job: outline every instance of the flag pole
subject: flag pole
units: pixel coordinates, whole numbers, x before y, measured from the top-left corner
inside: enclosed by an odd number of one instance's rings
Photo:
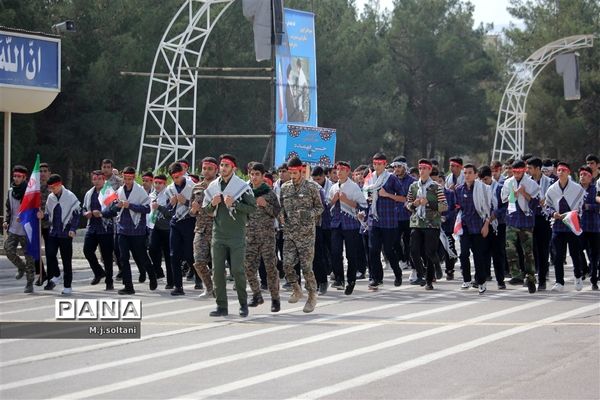
[[[39,259],[40,271],[38,277],[38,282],[40,286],[43,283],[44,267],[43,259],[42,254],[42,226],[41,228],[42,222],[39,218],[38,220],[38,224],[39,246]],[[40,210],[42,209],[38,209],[38,213]],[[37,212],[36,214],[36,219],[37,217]]]

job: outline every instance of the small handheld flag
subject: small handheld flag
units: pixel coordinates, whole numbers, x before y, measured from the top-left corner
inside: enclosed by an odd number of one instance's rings
[[[37,216],[38,211],[41,207],[41,201],[40,184],[39,180],[40,176],[39,170],[40,158],[38,153],[35,163],[32,174],[29,180],[19,211],[19,219],[25,231],[27,240],[27,253],[36,260],[40,260],[40,245],[39,232],[40,222]]]
[[[578,211],[570,211],[564,214],[561,214],[563,223],[565,223],[574,234],[578,236],[582,234],[582,229],[580,225],[579,216],[577,212]]]

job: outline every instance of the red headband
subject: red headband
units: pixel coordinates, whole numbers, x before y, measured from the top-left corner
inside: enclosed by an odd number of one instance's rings
[[[463,165],[462,164],[455,161],[450,161],[450,165],[453,166],[461,167],[462,169]]]
[[[166,180],[165,180],[161,178],[154,178],[154,182],[157,183],[166,183]]]
[[[566,171],[568,173],[572,172],[571,171],[569,168],[563,165],[562,165],[557,168],[557,172]]]
[[[225,158],[224,158],[219,162],[224,163],[231,165],[234,169],[236,166],[235,162],[232,161],[232,160]]]
[[[20,176],[26,178],[27,176],[27,174],[17,171],[15,171],[14,173],[13,171],[13,176]]]
[[[295,171],[302,172],[303,170],[303,166],[298,166],[294,167],[288,167],[288,170],[291,171]]]
[[[142,179],[142,181],[153,181],[154,178],[149,176],[143,176]]]
[[[512,172],[515,173],[525,173],[527,170],[527,168],[512,168]]]
[[[135,173],[123,173],[123,176],[131,177],[135,178]]]
[[[184,175],[186,173],[183,171],[178,171],[180,172],[175,172],[171,174],[171,177],[174,179],[178,178]]]
[[[203,166],[208,165],[214,166],[216,168],[220,167],[215,163],[211,161],[204,161],[202,164]]]
[[[428,164],[424,163],[419,163],[418,166],[420,168],[426,168],[431,170],[432,168],[432,166]]]
[[[266,177],[264,177],[264,179],[267,183],[269,186],[273,186],[273,182],[270,178]]]
[[[579,173],[581,175],[589,175],[587,176],[592,177],[592,174],[586,170],[580,170]]]
[[[387,160],[385,160],[373,159],[373,164],[381,165],[381,164],[385,165],[387,164]]]
[[[58,181],[52,184],[48,184],[48,187],[53,187],[60,186],[62,185],[62,181]]]

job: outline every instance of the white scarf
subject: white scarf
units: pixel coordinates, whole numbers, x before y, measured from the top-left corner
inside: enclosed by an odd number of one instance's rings
[[[182,194],[185,198],[190,203],[187,207],[185,204],[176,203],[175,208],[175,216],[176,221],[179,221],[186,217],[189,213],[191,204],[191,200],[194,184],[191,179],[185,179],[185,185],[182,191],[179,193],[178,192],[174,182],[167,186],[164,192],[168,199],[169,199],[178,194]]]
[[[480,217],[484,220],[490,217],[493,204],[492,197],[496,197],[492,195],[492,187],[477,179],[474,183],[473,196],[473,200],[475,209]],[[496,232],[498,223],[495,219],[491,224],[495,232]]]
[[[420,178],[417,180],[418,186],[417,199],[425,198],[426,200],[427,192],[428,188],[434,184],[433,180],[430,177],[426,182],[422,183]],[[426,205],[419,205],[416,210],[417,217],[423,221],[426,217]]]
[[[84,197],[83,206],[83,208],[87,211],[92,211],[91,208],[91,198],[93,194],[97,189],[93,186],[91,189],[87,191]],[[105,230],[107,229],[111,222],[111,220],[103,217],[102,220],[102,224]],[[87,226],[89,226],[91,219],[88,219],[87,224]],[[100,204],[100,205],[102,209],[102,204]],[[100,202],[100,197],[98,199]]]
[[[540,198],[545,198],[547,191],[552,184],[552,179],[543,174],[542,173],[539,184],[541,190],[540,194]]]
[[[149,195],[151,203],[156,202],[160,206],[167,206],[169,199],[166,193],[166,189],[164,189],[159,193],[154,189]],[[151,213],[147,214],[147,225],[150,229],[154,229],[155,222],[158,216],[159,211],[159,209],[151,210]]]
[[[377,176],[376,172],[373,172],[371,179],[367,182],[363,188],[363,191],[367,192],[372,191],[372,203],[370,209],[371,213],[373,216],[374,220],[378,221],[377,204],[378,196],[379,198],[378,192],[387,182],[391,175],[388,171],[384,170],[380,176]]]
[[[507,179],[506,180],[502,189],[501,194],[502,202],[504,203],[508,202],[511,191],[515,191],[522,185],[531,198],[537,198],[540,194],[540,186],[531,178],[527,175],[523,175],[521,181],[517,182],[514,176]],[[524,213],[525,215],[530,216],[532,212],[529,207],[529,203],[524,196],[517,196],[517,200],[519,207]],[[508,207],[507,213],[511,214],[517,210]]]
[[[204,193],[203,206],[204,207],[211,203],[213,198],[218,195],[230,195],[234,200],[234,202],[241,198],[243,194],[248,193],[253,195],[251,187],[244,181],[234,174],[229,181],[223,191],[221,191],[221,185],[222,177],[220,177],[209,184]],[[234,206],[228,209],[230,217],[235,220],[234,212],[235,212]],[[216,216],[218,207],[214,211],[213,216]]]
[[[126,201],[131,204],[133,204],[145,206],[150,204],[150,198],[142,186],[134,182],[129,198],[125,195],[125,186],[120,187],[117,192],[118,198],[121,201]],[[118,218],[120,219],[123,212],[128,211],[130,215],[136,228],[139,224],[141,219],[142,214],[134,211],[128,208],[122,208],[119,213]]]
[[[76,196],[72,192],[68,190],[63,186],[61,186],[62,192],[59,200],[52,192],[48,197],[46,205],[46,209],[48,214],[51,225],[53,221],[53,212],[55,207],[59,204],[61,207],[62,214],[62,218],[61,222],[63,227],[64,228],[72,217],[74,212],[80,211],[80,203]],[[77,229],[77,226],[74,226],[73,229]]]
[[[581,212],[584,200],[584,196],[586,192],[581,185],[571,180],[569,180],[563,192],[558,181],[550,186],[546,194],[546,205],[559,213],[559,202],[564,197],[568,204],[571,211]]]
[[[328,203],[330,203],[336,193],[342,192],[342,193],[346,194],[347,198],[352,201],[357,203],[357,205],[363,208],[367,208],[367,203],[364,197],[360,188],[356,183],[349,179],[342,184],[339,182],[332,185],[327,195]],[[348,214],[354,218],[356,218],[356,209],[351,207],[347,204],[338,200],[340,204],[341,212]],[[335,205],[330,208],[330,211],[333,211]]]
[[[452,185],[455,185],[455,189],[458,185],[464,184],[464,173],[461,171],[457,179],[456,183],[453,182],[453,174],[451,173],[447,176],[445,181],[445,185],[447,189],[451,189]]]

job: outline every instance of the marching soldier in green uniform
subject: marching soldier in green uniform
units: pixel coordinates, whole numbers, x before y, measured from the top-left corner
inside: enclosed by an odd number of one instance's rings
[[[291,176],[291,180],[282,185],[281,192],[283,227],[284,233],[283,263],[287,281],[293,283],[293,292],[288,301],[290,303],[297,303],[303,296],[294,267],[299,262],[304,276],[308,293],[308,299],[303,311],[307,313],[312,312],[316,306],[317,286],[312,266],[314,255],[315,231],[316,223],[324,208],[321,201],[319,188],[316,184],[305,179],[301,159],[292,156],[288,162],[288,168]]]
[[[281,209],[277,196],[264,181],[265,167],[260,163],[253,163],[250,172],[251,183],[258,210],[250,216],[246,228],[246,246],[245,265],[246,277],[250,285],[253,295],[249,307],[255,307],[264,303],[261,293],[259,281],[257,277],[258,268],[262,257],[267,274],[267,283],[271,296],[271,312],[280,312],[279,279],[277,265],[275,234],[275,221]]]
[[[196,216],[196,220],[194,240],[193,244],[194,248],[194,268],[204,284],[205,290],[199,297],[214,297],[214,291],[211,273],[208,266],[211,261],[211,255],[210,250],[212,237],[213,223],[213,215],[203,211],[202,206],[204,198],[204,193],[210,183],[215,180],[219,166],[216,159],[212,157],[205,157],[202,161],[202,172],[203,180],[194,186],[192,195],[191,214]]]
[[[228,305],[226,289],[225,262],[228,258],[235,282],[235,286],[240,304],[239,315],[243,317],[248,317],[248,308],[244,267],[246,223],[249,215],[255,211],[256,205],[252,190],[248,184],[235,175],[236,165],[236,158],[228,153],[220,156],[220,177],[209,184],[204,192],[203,207],[207,213],[214,215],[212,242],[212,252],[214,279],[214,286],[217,308],[208,315],[215,317],[228,315]]]

